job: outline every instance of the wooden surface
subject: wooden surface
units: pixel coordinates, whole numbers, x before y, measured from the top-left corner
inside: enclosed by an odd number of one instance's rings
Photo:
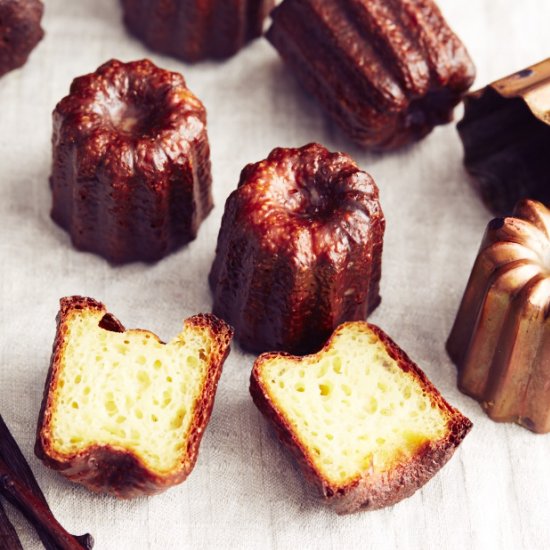
[[[96,536],[98,550],[199,548],[324,549],[340,548],[541,550],[550,547],[549,494],[550,436],[537,436],[512,425],[496,425],[486,418],[476,403],[457,391],[455,371],[443,348],[485,226],[490,217],[468,184],[461,162],[462,152],[454,124],[438,129],[422,143],[395,155],[373,156],[356,149],[330,125],[300,91],[267,42],[259,41],[225,64],[207,63],[191,67],[150,53],[123,32],[117,0],[47,0],[46,37],[24,69],[0,79],[0,218],[2,222],[0,292],[0,410],[28,458],[56,515],[72,533],[91,532]],[[377,179],[387,220],[381,306],[371,319],[381,326],[417,361],[448,400],[469,416],[476,425],[456,455],[438,476],[414,496],[391,509],[339,518],[306,497],[298,475],[274,440],[248,395],[248,379],[254,358],[234,349],[222,376],[213,417],[204,439],[196,468],[185,484],[153,499],[124,502],[93,495],[47,470],[32,456],[34,433],[55,327],[59,297],[76,293],[100,299],[129,327],[147,327],[167,339],[178,332],[182,318],[211,308],[206,278],[212,259],[224,200],[237,183],[240,170],[248,162],[260,160],[274,147],[298,145],[317,140],[332,149],[347,151]],[[186,249],[151,267],[141,265],[113,268],[100,258],[73,251],[66,235],[49,218],[50,113],[75,76],[89,72],[112,56],[127,60],[149,56],[160,65],[183,72],[191,88],[208,106],[216,208],[202,227],[198,239]],[[468,47],[478,67],[477,87],[549,56],[550,1],[543,0],[439,0],[445,15]],[[26,525],[12,513],[26,550],[41,547]]]

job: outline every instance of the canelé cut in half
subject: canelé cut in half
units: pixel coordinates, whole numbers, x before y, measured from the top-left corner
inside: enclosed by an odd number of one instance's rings
[[[155,494],[184,481],[193,468],[197,458],[200,442],[209,420],[223,363],[229,351],[232,332],[228,325],[211,315],[198,315],[186,320],[182,332],[169,343],[164,345],[153,333],[143,330],[125,330],[118,320],[100,303],[88,298],[72,297],[62,299],[57,331],[38,426],[36,454],[48,466],[61,472],[64,476],[93,490],[124,498]]]
[[[535,199],[550,207],[550,58],[499,80],[484,88],[465,97],[465,116],[457,126],[464,148],[464,164],[473,178],[473,182],[487,207],[495,214],[501,216],[511,214],[516,203],[523,198]]]
[[[75,248],[96,253],[115,263],[136,261],[155,262],[194,239],[203,220],[212,209],[210,156],[205,108],[187,87],[183,76],[157,67],[148,60],[126,63],[111,59],[94,73],[73,80],[69,94],[56,107],[53,114],[53,166],[50,181],[53,200],[52,219],[69,232]]]
[[[267,36],[307,92],[316,98],[328,115],[359,145],[376,150],[394,149],[425,137],[437,125],[451,122],[453,109],[474,81],[475,68],[464,46],[448,25],[433,0],[284,0],[272,13],[273,24]]]
[[[282,443],[292,454],[315,492],[340,513],[385,507],[410,496],[435,475],[448,460],[471,428],[471,422],[447,403],[423,373],[391,339],[378,328],[365,322],[345,323],[336,330],[324,348],[315,355],[296,357],[280,353],[267,353],[258,358],[252,371],[250,391],[256,405],[274,427]]]
[[[129,31],[153,50],[176,57],[188,62],[195,62],[207,59],[225,59],[235,54],[250,41],[262,35],[264,20],[274,4],[274,0],[121,0],[124,12],[124,22]]]
[[[350,157],[342,153],[332,153],[317,143],[295,149],[276,148],[266,160],[243,168],[238,187],[227,200],[210,277],[210,284],[214,298],[213,313],[234,326],[237,340],[244,349],[256,352],[275,350],[303,353],[319,350],[337,325],[345,321],[362,319],[380,303],[379,285],[385,220],[380,206],[378,188],[370,175],[360,169]]]
[[[42,0],[0,0],[0,77],[9,72],[24,65],[30,54],[45,35],[41,25],[44,10],[44,5]]]
[[[537,201],[525,200],[518,203],[512,216],[493,220],[488,226],[463,297],[447,346],[449,355],[458,367],[458,383],[461,390],[479,401],[491,419],[502,422],[515,422],[537,433],[550,433],[550,210]]]

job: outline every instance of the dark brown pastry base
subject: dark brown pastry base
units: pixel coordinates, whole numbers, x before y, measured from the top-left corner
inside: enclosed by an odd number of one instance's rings
[[[466,97],[464,118],[458,125],[458,130],[463,143],[465,154],[464,164],[473,178],[473,182],[487,207],[496,215],[510,215],[517,201],[524,198],[535,199],[550,206],[550,119],[548,115],[550,108],[550,58],[543,62],[518,72]]]
[[[114,59],[101,67],[95,73],[75,79],[69,95],[58,104],[53,115],[53,166],[50,180],[53,198],[52,218],[69,232],[76,248],[97,253],[114,263],[137,261],[154,262],[194,239],[202,221],[212,209],[209,143],[206,128],[206,112],[202,104],[188,89],[181,75],[160,69],[147,60],[124,64]]]
[[[361,146],[377,150],[393,149],[423,138],[437,125],[452,121],[452,110],[475,79],[475,68],[463,45],[449,27],[435,4],[430,0],[420,2],[377,0],[367,2],[363,0],[286,0],[272,12],[273,24],[267,36],[303,86],[346,133]]]
[[[380,303],[379,286],[385,222],[378,198],[378,190],[373,178],[359,169],[351,158],[341,153],[331,153],[320,145],[311,144],[299,149],[275,149],[264,162],[248,165],[242,172],[238,188],[227,201],[218,240],[216,255],[209,279],[214,299],[213,312],[235,327],[236,339],[244,349],[255,352],[278,350],[306,353],[320,348],[336,326],[345,321],[363,319]]]
[[[8,72],[24,65],[32,51],[42,39],[44,34],[41,24],[45,4],[40,0],[0,0],[0,77]]]
[[[129,31],[153,50],[176,57],[188,62],[195,62],[207,59],[225,59],[235,54],[250,41],[261,36],[265,19],[274,4],[274,0],[211,0],[207,1],[189,0],[121,0],[124,11],[124,22]]]

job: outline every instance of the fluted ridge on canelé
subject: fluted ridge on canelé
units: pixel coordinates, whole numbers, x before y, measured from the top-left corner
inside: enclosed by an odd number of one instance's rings
[[[53,166],[50,181],[53,199],[52,218],[70,233],[75,248],[98,253],[115,264],[139,260],[150,262],[156,261],[195,238],[202,221],[212,209],[210,157],[205,108],[187,87],[183,76],[159,68],[147,60],[128,63],[112,60],[93,73],[74,80],[69,95],[58,104],[53,114]]]
[[[332,153],[317,143],[294,149],[275,148],[266,160],[243,168],[238,188],[227,199],[209,283],[214,297],[213,312],[234,327],[236,338],[244,349],[256,352],[277,350],[301,353],[319,349],[337,325],[345,321],[364,319],[380,302],[379,288],[383,239],[385,224],[376,183],[366,172],[361,171],[350,157],[341,153]]]
[[[189,62],[194,62],[209,58],[222,59],[232,56],[247,43],[262,34],[264,20],[274,4],[273,0],[121,0],[124,11],[124,22],[129,31],[154,50],[177,57]]]
[[[361,145],[375,149],[392,149],[423,137],[436,125],[449,122],[452,118],[452,110],[472,83],[475,75],[475,68],[464,46],[449,27],[433,0],[285,0],[272,12],[273,24],[268,33],[268,37],[303,85],[351,138]]]
[[[550,210],[536,201],[527,200],[519,202],[512,217],[498,218],[489,223],[447,345],[448,353],[458,367],[460,389],[478,400],[493,420],[509,422],[514,421],[536,432],[550,432]]]

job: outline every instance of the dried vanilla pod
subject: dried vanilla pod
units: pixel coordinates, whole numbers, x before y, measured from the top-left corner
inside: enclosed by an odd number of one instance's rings
[[[16,531],[6,514],[1,502],[0,503],[0,550],[23,550],[22,546]]]
[[[135,261],[155,262],[195,239],[201,224],[212,209],[210,153],[206,124],[206,111],[202,103],[188,88],[182,75],[159,68],[148,60],[125,63],[112,59],[93,73],[76,78],[72,83],[69,94],[58,103],[53,114],[53,158],[50,185],[52,192],[52,219],[70,234],[73,245],[78,249],[96,253],[117,264]]]
[[[46,550],[75,549],[83,548],[89,550],[93,547],[94,541],[91,535],[74,536],[64,530],[54,517],[40,488],[27,462],[4,421],[0,415],[0,495],[20,510],[23,515],[29,520],[37,532]],[[2,514],[3,510],[0,509],[0,523],[3,523],[0,533],[4,532],[13,538],[10,528],[4,521]],[[8,546],[7,549],[14,550],[17,546]]]

